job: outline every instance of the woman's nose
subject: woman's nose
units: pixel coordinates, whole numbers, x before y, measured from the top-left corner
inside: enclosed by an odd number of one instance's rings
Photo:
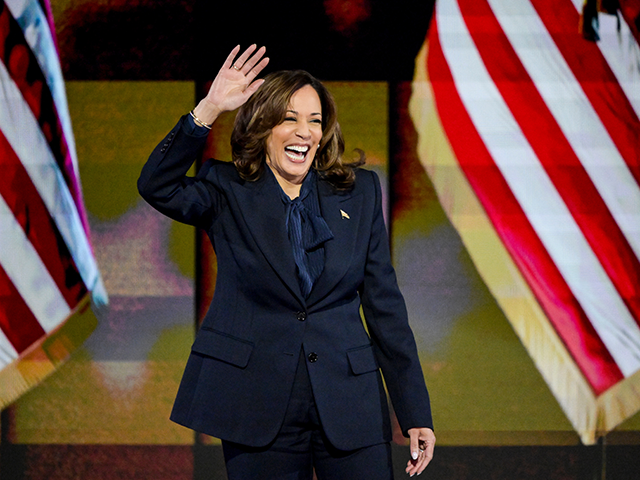
[[[307,139],[311,136],[309,126],[303,123],[299,125],[296,131],[296,133],[300,138]]]

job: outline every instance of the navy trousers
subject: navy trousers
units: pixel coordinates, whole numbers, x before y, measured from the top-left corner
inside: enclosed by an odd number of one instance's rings
[[[393,480],[393,473],[390,446],[387,442],[351,451],[342,451],[334,448],[329,442],[323,432],[314,400],[306,364],[306,358],[301,352],[291,396],[282,428],[274,441],[266,447],[254,448],[222,440],[224,456],[229,480],[312,480],[314,468],[318,480]]]

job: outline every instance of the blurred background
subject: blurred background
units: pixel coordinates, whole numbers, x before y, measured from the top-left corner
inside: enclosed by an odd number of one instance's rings
[[[218,441],[169,422],[168,416],[198,323],[215,284],[215,257],[199,232],[159,215],[139,197],[135,184],[145,159],[177,121],[196,104],[233,46],[264,45],[271,60],[267,70],[304,69],[326,82],[337,101],[348,152],[360,147],[383,181],[393,259],[410,314],[432,400],[438,445],[435,458],[423,475],[435,479],[636,479],[640,470],[640,414],[629,406],[612,427],[598,423],[593,441],[576,424],[577,413],[541,363],[534,344],[543,337],[527,337],[489,278],[496,264],[523,267],[515,254],[513,265],[488,248],[472,246],[459,225],[461,216],[477,229],[473,208],[456,200],[453,167],[434,161],[434,133],[419,112],[440,112],[441,148],[463,158],[450,131],[457,122],[443,117],[458,107],[429,82],[446,80],[433,61],[435,0],[308,0],[300,3],[289,0],[226,2],[206,0],[50,0],[74,137],[92,247],[109,299],[109,306],[100,312],[96,329],[57,370],[2,411],[0,473],[1,480],[134,479],[226,479]],[[556,38],[583,42],[588,53],[597,43],[585,38],[584,17],[571,0],[530,2],[539,11],[547,9],[548,25],[567,27]],[[475,40],[498,34],[480,6],[497,2],[459,2]],[[207,153],[222,160],[230,160],[229,137],[234,115],[228,114],[215,124]],[[631,172],[637,172],[640,126],[631,122],[628,141],[636,155],[629,162]],[[640,390],[637,371],[616,380],[616,393],[630,383],[631,398]],[[408,455],[397,431],[394,456],[399,479]],[[627,66],[637,80],[639,59],[630,54]],[[479,250],[495,264],[487,271],[476,258]],[[606,390],[594,387],[588,396],[594,405]],[[629,302],[638,301],[638,284],[634,284]],[[527,45],[534,47],[541,38],[530,37]],[[444,12],[437,29],[446,31]],[[618,12],[613,24],[627,20]],[[507,74],[501,81],[521,82]]]

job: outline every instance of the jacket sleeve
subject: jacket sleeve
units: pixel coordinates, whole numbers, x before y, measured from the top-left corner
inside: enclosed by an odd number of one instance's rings
[[[396,275],[391,263],[388,237],[382,211],[382,198],[379,180],[375,172],[371,172],[374,186],[368,190],[375,195],[372,231],[369,243],[363,284],[361,292],[362,306],[366,322],[399,424],[405,437],[409,428],[422,427],[433,428],[429,396],[427,391],[414,337],[408,322],[408,315],[404,299],[398,287]]]
[[[139,194],[155,209],[175,220],[192,225],[202,226],[220,207],[222,197],[211,180],[215,178],[215,171],[211,168],[215,161],[208,161],[200,168],[195,178],[186,175],[192,164],[200,155],[206,142],[206,136],[191,134],[186,116],[183,116],[165,138],[156,146],[143,168],[137,183]]]

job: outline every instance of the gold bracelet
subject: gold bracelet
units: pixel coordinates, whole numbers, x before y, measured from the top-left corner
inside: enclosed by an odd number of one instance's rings
[[[212,124],[208,124],[198,118],[195,114],[193,110],[190,113],[196,124],[209,130],[213,129],[212,128]]]

